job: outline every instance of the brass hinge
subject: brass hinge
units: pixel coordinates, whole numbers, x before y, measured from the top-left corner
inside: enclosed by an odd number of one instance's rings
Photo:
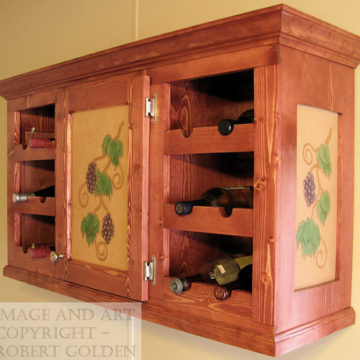
[[[156,93],[154,93],[152,98],[145,97],[145,116],[147,117],[151,117],[154,124],[155,122],[156,124],[157,106],[157,97]]]
[[[156,282],[156,257],[154,256],[152,256],[152,260],[150,262],[146,261],[144,263],[144,280],[146,281],[150,280],[153,286]]]

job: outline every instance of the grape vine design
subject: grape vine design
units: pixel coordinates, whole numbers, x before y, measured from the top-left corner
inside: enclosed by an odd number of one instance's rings
[[[97,258],[102,261],[106,260],[108,253],[108,246],[115,235],[115,231],[112,217],[109,210],[106,205],[104,199],[106,197],[111,198],[113,191],[122,188],[124,181],[124,173],[120,163],[120,159],[123,155],[123,144],[120,139],[121,129],[125,123],[121,123],[117,133],[113,139],[109,134],[105,136],[102,143],[102,154],[91,161],[88,165],[87,171],[85,175],[85,181],[81,186],[79,190],[79,203],[82,208],[86,208],[89,204],[90,196],[95,196],[98,201],[97,206],[82,219],[81,226],[81,232],[83,237],[85,237],[89,246],[94,244]],[[99,212],[106,212],[102,219],[100,228]],[[98,163],[105,158],[105,166],[101,169]],[[114,172],[112,176],[109,175],[109,169],[112,164],[114,167]]]
[[[303,148],[303,159],[309,167],[307,174],[303,182],[304,197],[307,207],[311,208],[311,216],[301,222],[298,228],[296,237],[297,241],[297,247],[301,246],[303,258],[315,256],[316,265],[321,269],[325,266],[327,258],[327,249],[326,244],[321,234],[319,223],[325,225],[327,219],[331,209],[330,194],[323,186],[320,175],[321,171],[329,180],[332,172],[329,144],[331,139],[332,129],[330,129],[328,136],[323,144],[316,148],[311,143],[306,143]],[[315,218],[315,209],[317,216]]]

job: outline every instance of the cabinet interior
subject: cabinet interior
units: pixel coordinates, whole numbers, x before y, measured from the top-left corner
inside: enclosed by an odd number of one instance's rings
[[[29,247],[32,247],[34,243],[37,246],[48,246],[53,247],[55,244],[55,217],[51,216],[38,215],[30,214],[21,214],[21,245],[25,253]]]
[[[15,130],[14,139],[16,156],[17,162],[15,178],[15,186],[16,192],[29,194],[55,185],[55,105],[52,104],[19,111],[15,123]],[[18,213],[20,237],[16,242],[22,246],[24,253],[29,247],[55,246],[55,197],[49,198],[31,197],[24,203],[15,204],[15,209]],[[32,139],[44,139],[52,141],[51,148],[34,148],[30,146],[29,140]]]
[[[48,105],[25,110],[20,111],[20,137],[17,139],[15,136],[15,144],[22,144],[25,148],[27,145],[30,137],[36,137],[55,138],[55,104],[50,104],[52,105]]]
[[[232,134],[225,136],[220,135],[217,130],[217,125],[220,120],[226,118],[235,120],[245,111],[254,108],[253,70],[240,72],[184,81],[178,81],[170,84],[170,96],[171,102],[169,132],[175,133],[180,130],[184,141],[191,140],[194,144],[194,149],[184,154],[181,149],[169,155],[169,189],[168,200],[170,204],[165,208],[165,212],[174,212],[173,204],[178,201],[198,199],[207,190],[214,187],[224,187],[253,186],[254,166],[254,151],[238,152],[228,152],[220,143],[229,142],[235,143],[239,140]],[[226,224],[221,222],[226,215],[218,209],[208,209],[212,212],[206,216],[211,216],[210,222],[219,223],[216,232],[191,230],[191,219],[198,216],[194,213],[174,220],[178,223],[182,222],[188,231],[182,231],[180,223],[175,230],[172,226],[172,220],[165,221],[169,231],[169,277],[190,276],[197,273],[202,265],[215,259],[237,254],[252,255],[252,237],[247,234],[233,234]],[[212,152],[206,153],[197,153],[197,142],[201,142],[202,131],[207,131],[206,128],[212,128],[213,133],[219,140],[219,146],[215,146]],[[213,138],[209,137],[205,140],[211,142]],[[234,211],[230,216],[237,217]],[[199,132],[192,131],[199,127]],[[198,221],[203,222],[200,215]],[[241,130],[242,125],[236,125]],[[181,146],[181,134],[179,142]]]

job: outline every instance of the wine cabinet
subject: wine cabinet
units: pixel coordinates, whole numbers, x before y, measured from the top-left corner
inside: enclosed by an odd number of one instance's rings
[[[286,353],[354,323],[355,315],[351,302],[354,154],[354,70],[360,62],[360,38],[343,30],[284,5],[277,5],[129,44],[0,81],[0,93],[8,102],[8,265],[3,269],[6,276],[87,301],[141,301],[144,319],[215,340],[274,356]],[[231,295],[225,300],[218,300],[214,294],[218,284],[212,279],[193,282],[188,290],[177,293],[170,286],[174,278],[187,278],[200,273],[206,264],[238,258],[240,254],[252,258],[252,289],[231,285]],[[210,188],[227,192],[247,189],[252,195],[242,202],[247,206],[215,205],[202,199]],[[56,188],[54,197],[29,196],[27,201],[13,202],[13,195],[34,193],[52,186]],[[175,212],[175,203],[199,200],[185,216]],[[219,133],[219,122],[224,119],[231,124],[231,130]],[[31,247],[37,247],[38,261],[34,261],[26,251]],[[226,272],[226,264],[219,262],[217,271]],[[245,113],[250,115],[243,122],[238,118]]]

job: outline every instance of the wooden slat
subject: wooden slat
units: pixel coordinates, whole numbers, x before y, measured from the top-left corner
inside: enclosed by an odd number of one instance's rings
[[[13,210],[19,213],[39,215],[54,216],[56,212],[55,207],[56,202],[54,197],[50,197],[46,198],[44,202],[41,202],[41,197],[29,197],[27,202],[13,204]]]
[[[170,130],[166,132],[165,139],[165,153],[170,155],[177,154],[189,154],[212,153],[239,152],[250,152],[254,150],[254,125],[252,124],[235,125],[233,132],[229,135],[225,136],[221,135],[216,127],[202,127],[194,128],[190,136],[189,137],[185,137],[182,130]]]
[[[35,148],[31,148],[27,147],[25,150],[20,144],[15,146],[14,156],[14,160],[17,161],[29,161],[46,160],[50,160],[55,159],[56,153],[56,152],[55,148],[41,148],[43,149]]]
[[[222,209],[217,207],[194,206],[192,213],[185,216],[180,216],[175,213],[173,204],[165,204],[164,213],[164,226],[169,229],[209,233],[232,235],[237,236],[252,237],[253,231],[253,213],[252,209],[241,209],[239,208],[233,209],[231,216],[226,217],[222,215]]]

